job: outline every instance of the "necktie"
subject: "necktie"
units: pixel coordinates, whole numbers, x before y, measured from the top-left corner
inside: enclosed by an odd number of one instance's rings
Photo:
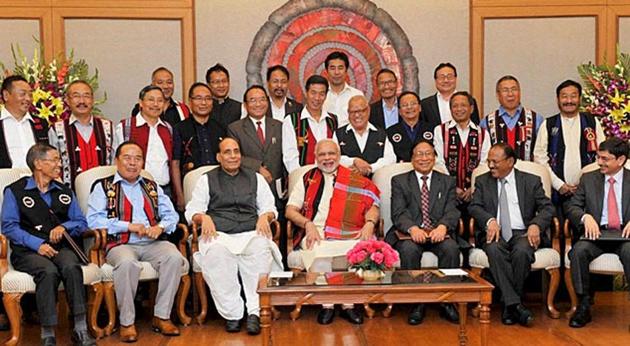
[[[616,180],[612,177],[608,179],[609,184],[609,188],[607,200],[608,214],[608,228],[617,230],[621,229],[616,196],[614,188],[615,181]]]
[[[500,220],[501,234],[505,241],[509,241],[512,236],[511,222],[510,217],[509,206],[506,189],[507,179],[501,179],[501,190],[499,200]]]
[[[265,143],[265,139],[263,131],[261,127],[261,121],[258,121],[256,122],[257,126],[257,135],[262,145],[266,144]]]
[[[429,231],[433,229],[429,214],[429,190],[427,182],[429,176],[421,176],[423,182],[421,192],[421,200],[422,216],[424,229]]]

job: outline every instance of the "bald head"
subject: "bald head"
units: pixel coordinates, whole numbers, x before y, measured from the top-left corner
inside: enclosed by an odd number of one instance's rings
[[[365,96],[361,95],[358,95],[351,98],[348,103],[348,118],[351,125],[354,129],[361,133],[366,130],[369,121],[370,111],[369,102]]]

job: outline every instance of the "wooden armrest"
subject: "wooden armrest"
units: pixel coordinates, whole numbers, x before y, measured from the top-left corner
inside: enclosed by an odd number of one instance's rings
[[[474,233],[475,235],[475,220],[474,218],[470,218],[469,225],[469,243],[470,243],[472,247],[476,247]]]
[[[379,218],[379,221],[377,225],[375,223],[375,232],[374,232],[377,238],[377,239],[382,240],[384,239],[384,220],[381,218]]]
[[[563,226],[563,229],[565,237],[565,251],[567,251],[571,248],[572,244],[572,236],[573,238],[572,231],[570,225],[570,223],[568,219],[566,219]]]
[[[186,259],[187,257],[187,242],[189,235],[188,225],[181,223],[180,222],[177,226],[176,230],[181,230],[181,235],[179,239],[175,238],[177,241],[176,245],[177,245],[179,250]]]
[[[458,223],[458,232],[459,236],[463,236],[465,231],[464,222],[462,218],[459,218]]]
[[[287,220],[287,255],[291,252],[293,251],[293,224],[291,221]]]
[[[280,237],[282,229],[281,226],[280,222],[276,219],[275,219],[271,221],[270,225],[272,232],[272,238],[274,242],[278,247],[280,243]]]
[[[100,248],[98,252],[98,262],[101,266],[106,263],[106,247],[108,240],[108,233],[106,229],[98,229],[94,231],[96,231],[100,233],[101,244]]]
[[[8,258],[8,241],[6,237],[4,235],[0,234],[0,280],[9,269]]]
[[[198,251],[199,251],[198,244],[199,235],[198,234],[198,230],[200,226],[194,222],[193,222],[190,229],[190,232],[192,236],[191,243],[191,252],[194,253]]]
[[[552,240],[552,248],[556,250],[559,254],[560,252],[560,235],[561,230],[559,220],[557,217],[553,217]]]
[[[94,238],[94,243],[88,251],[88,257],[91,263],[99,265],[101,264],[99,257],[99,253],[106,243],[107,239],[102,239],[102,232],[99,230],[95,230],[89,229],[82,234],[82,239],[90,238]]]

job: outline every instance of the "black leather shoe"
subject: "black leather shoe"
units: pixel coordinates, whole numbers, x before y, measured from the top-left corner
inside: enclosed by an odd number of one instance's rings
[[[583,327],[590,322],[591,322],[592,316],[591,318],[590,308],[588,307],[582,306],[578,306],[578,307],[575,313],[571,318],[569,324],[570,327],[575,328],[581,328]]]
[[[240,320],[226,320],[225,330],[230,333],[235,333],[240,332]]]
[[[319,324],[326,325],[332,323],[332,322],[334,318],[335,311],[334,313],[334,308],[322,308],[318,314],[317,317],[317,321]]]
[[[515,315],[518,316],[518,322],[523,326],[530,326],[534,319],[532,312],[521,304],[517,304],[515,310]]]
[[[246,326],[247,332],[250,335],[258,335],[260,332],[260,320],[259,316],[251,314],[247,318]]]
[[[56,338],[54,337],[47,337],[42,339],[42,346],[56,346]]]
[[[363,322],[363,318],[362,314],[361,314],[354,309],[356,308],[351,308],[349,309],[342,309],[340,316],[347,320],[348,321],[353,324],[362,324]]]
[[[411,325],[418,325],[422,323],[425,315],[425,305],[423,304],[418,304],[413,308],[408,317],[408,323]]]
[[[71,338],[71,340],[74,346],[95,346],[96,342],[94,338],[89,334],[87,330],[83,331],[73,331]]]
[[[452,323],[457,324],[459,323],[459,315],[458,311],[453,304],[441,304],[440,315],[443,318],[448,321]]]
[[[511,308],[504,306],[501,318],[502,323],[505,325],[512,325],[516,323],[516,317]]]

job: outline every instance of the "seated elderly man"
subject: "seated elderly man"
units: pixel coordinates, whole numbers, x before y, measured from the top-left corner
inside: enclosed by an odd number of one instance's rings
[[[344,125],[336,130],[332,139],[339,144],[341,152],[341,164],[368,177],[372,175],[379,168],[392,164],[396,162],[396,155],[392,146],[387,137],[387,132],[383,129],[377,128],[369,122],[370,116],[370,107],[367,98],[360,94],[349,99],[348,106],[349,124]]]
[[[345,263],[338,268],[348,268],[344,255],[360,240],[372,238],[376,223],[379,218],[379,190],[369,179],[340,165],[340,148],[334,141],[329,139],[322,139],[316,144],[315,151],[317,167],[307,171],[293,189],[288,202],[286,216],[298,229],[294,236],[294,246],[296,251],[291,252],[288,257],[289,267],[306,269],[313,272],[332,272],[333,260]],[[325,305],[316,318],[320,324],[330,324],[334,317],[334,305]],[[363,320],[362,316],[354,310],[352,305],[344,306],[341,316],[352,323],[361,324]]]
[[[72,237],[80,236],[87,228],[87,223],[79,207],[74,194],[69,188],[58,181],[62,168],[60,156],[55,148],[46,144],[36,144],[27,151],[26,162],[33,173],[33,177],[24,177],[5,188],[2,209],[2,232],[11,242],[11,261],[15,269],[30,274],[34,279],[36,286],[36,301],[41,323],[41,331],[42,345],[56,345],[55,328],[58,322],[56,307],[58,286],[63,282],[68,300],[74,317],[74,330],[71,341],[76,345],[96,345],[95,340],[87,333],[85,294],[81,262],[63,236],[66,231]]]
[[[226,331],[231,332],[239,332],[241,319],[244,312],[239,281],[240,277],[247,304],[247,332],[251,335],[260,334],[259,297],[257,293],[259,274],[270,272],[272,264],[276,264],[275,270],[282,270],[282,258],[278,249],[271,240],[270,222],[277,217],[274,195],[264,177],[253,170],[241,166],[241,154],[238,142],[230,137],[220,142],[217,157],[220,167],[205,174],[198,181],[191,200],[187,205],[185,215],[187,220],[201,226],[201,234],[200,251],[193,254],[200,265],[218,311],[226,321]]]
[[[87,220],[91,229],[107,229],[106,261],[114,267],[113,277],[121,327],[120,334],[121,340],[125,342],[137,342],[137,333],[134,325],[135,319],[134,299],[142,267],[139,261],[150,262],[152,266],[160,275],[152,325],[154,330],[168,336],[179,335],[179,330],[170,320],[171,310],[179,284],[182,271],[188,267],[188,262],[171,242],[161,239],[175,230],[179,217],[170,200],[156,182],[140,176],[143,164],[143,152],[138,144],[131,142],[124,142],[117,147],[115,155],[117,170],[115,174],[97,181],[89,198]]]

